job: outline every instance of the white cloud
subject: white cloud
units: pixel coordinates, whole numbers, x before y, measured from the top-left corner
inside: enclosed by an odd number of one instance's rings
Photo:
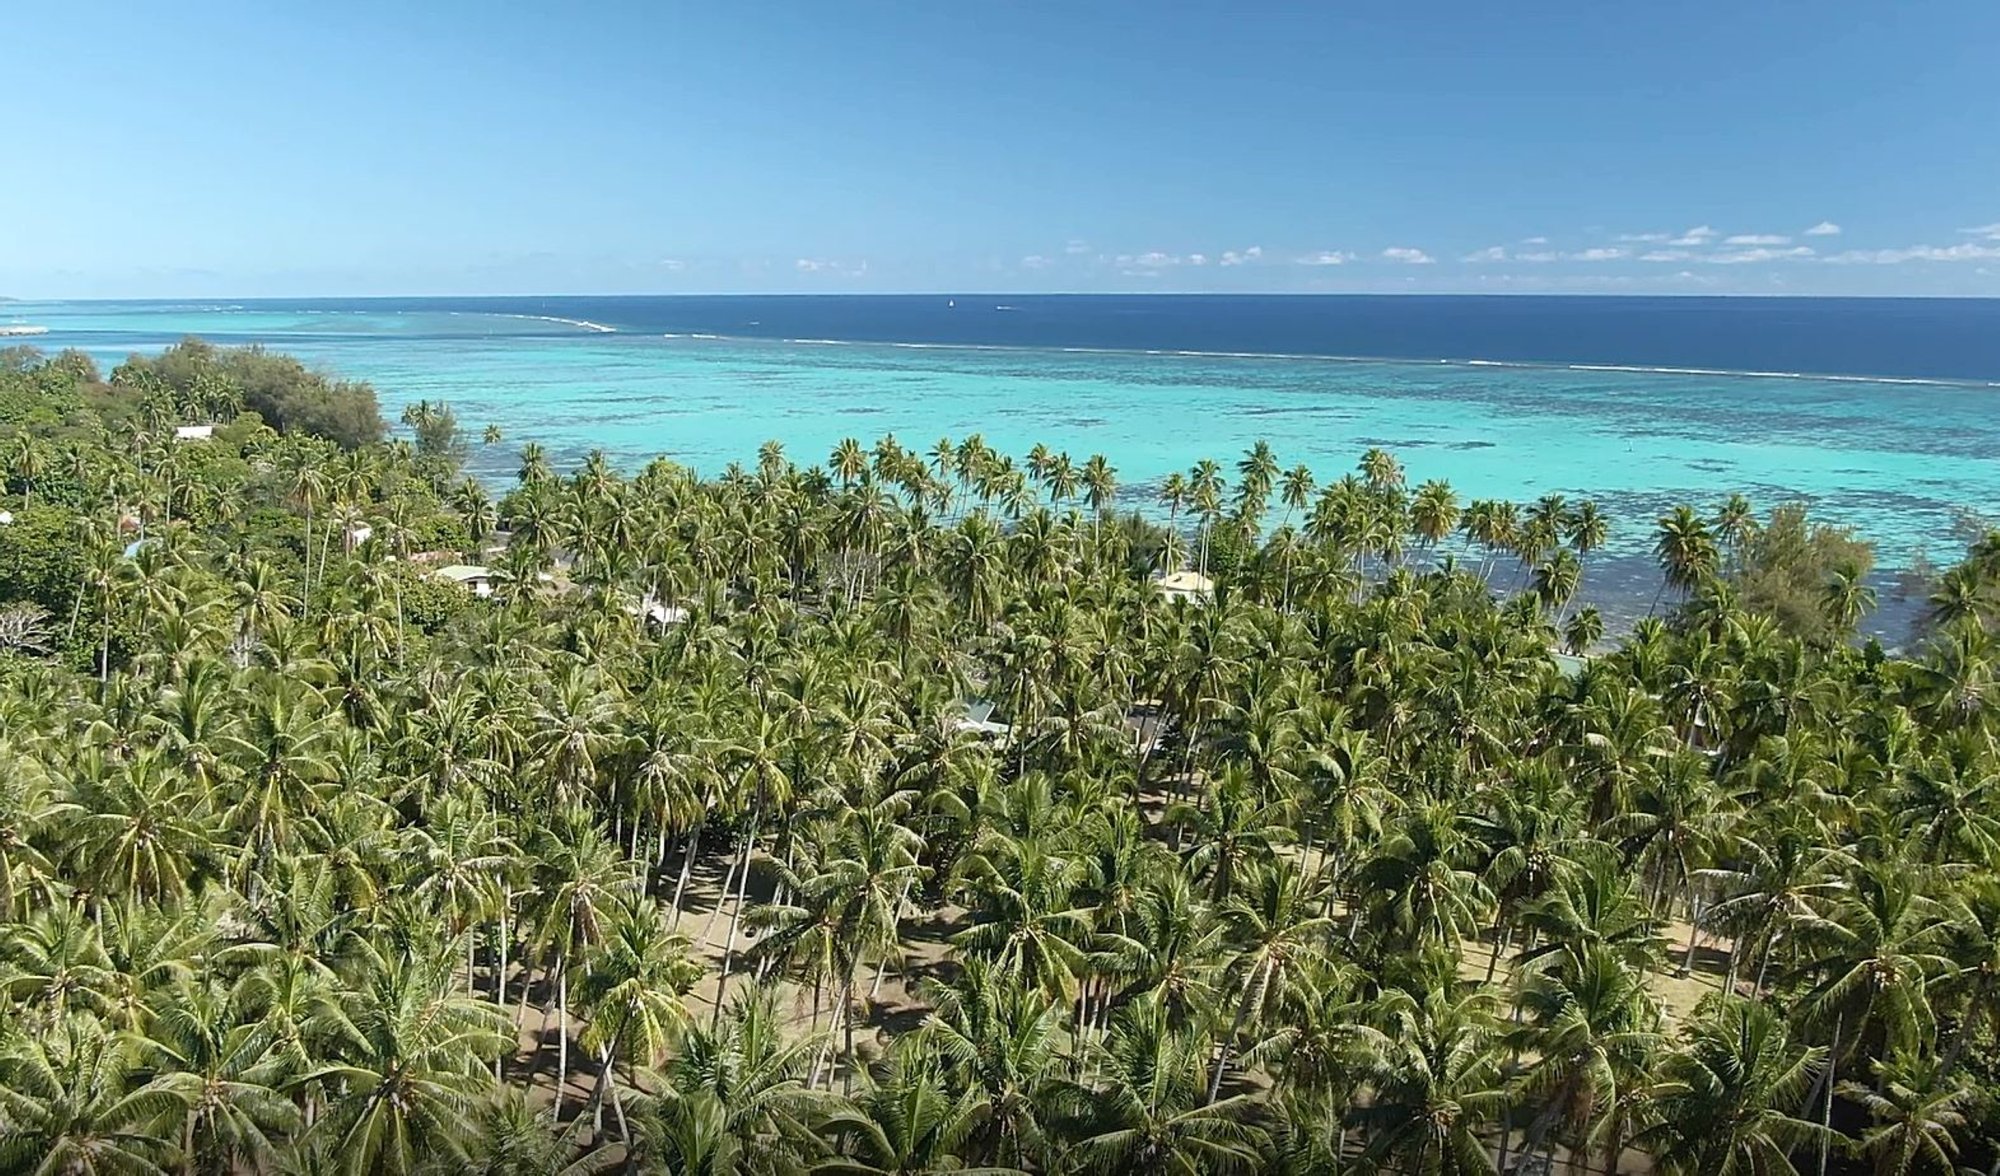
[[[1780,249],[1765,247],[1751,248],[1709,255],[1698,259],[1711,264],[1746,264],[1789,259],[1801,259],[1813,256],[1815,251],[1802,245],[1786,249]]]
[[[1671,235],[1666,233],[1649,232],[1645,233],[1638,233],[1620,234],[1616,239],[1621,242],[1640,244],[1663,243],[1668,241]]]
[[[1405,264],[1417,265],[1434,263],[1434,259],[1422,250],[1414,247],[1398,247],[1385,248],[1381,255],[1384,259]]]
[[[1712,227],[1705,224],[1687,230],[1679,237],[1672,240],[1670,244],[1678,246],[1699,246],[1708,244],[1719,235]]]
[[[657,264],[662,268],[671,271],[677,272],[685,269],[686,264],[683,260],[669,258],[660,260]]]
[[[840,274],[858,276],[866,273],[869,265],[865,259],[851,265],[835,260],[800,258],[794,264],[797,271],[808,274],[819,273]]]
[[[1254,245],[1240,251],[1234,250],[1228,250],[1223,252],[1220,258],[1220,265],[1227,267],[1236,266],[1256,262],[1262,258],[1263,252],[1260,246]]]
[[[1354,254],[1341,251],[1322,251],[1295,258],[1295,264],[1311,266],[1334,266],[1341,265],[1356,259]]]
[[[1549,239],[1545,236],[1531,236],[1522,240],[1523,244],[1540,246],[1548,244]]]
[[[1740,234],[1727,237],[1724,241],[1724,245],[1747,246],[1781,246],[1790,244],[1791,238],[1787,236],[1764,234]]]
[[[1047,268],[1054,263],[1049,258],[1041,255],[1029,255],[1022,258],[1019,264],[1021,268],[1031,270],[1039,270]]]
[[[1686,261],[1694,256],[1690,251],[1676,249],[1649,251],[1638,256],[1641,261],[1658,263]]]
[[[1831,221],[1822,221],[1805,230],[1803,235],[1811,237],[1828,236],[1838,236],[1842,231],[1841,226]],[[1999,230],[2000,226],[1993,226]]]
[[[1971,241],[1948,247],[1921,245],[1900,249],[1856,250],[1828,256],[1825,261],[1842,264],[1899,264],[1911,261],[1946,262],[1986,260],[2000,258],[2000,244],[1988,245]]]
[[[816,259],[800,258],[795,261],[796,270],[806,273],[813,273],[834,268],[833,263]]]
[[[1601,246],[1568,253],[1551,250],[1534,250],[1509,254],[1499,245],[1464,256],[1465,262],[1489,262],[1512,261],[1524,263],[1541,264],[1566,261],[1581,262],[1600,262],[1620,260],[1630,256],[1630,251],[1620,247]]]
[[[1982,226],[1959,230],[1965,234],[1980,237],[1991,240],[2000,240],[2000,223],[1995,223]]]
[[[1172,254],[1156,249],[1135,255],[1121,253],[1110,260],[1121,273],[1131,276],[1155,277],[1165,270],[1185,266],[1198,266],[1207,264],[1209,259],[1205,254],[1193,253],[1186,255]]]
[[[1090,252],[1091,247],[1088,242],[1078,239],[1071,239],[1065,245],[1065,253],[1072,255],[1078,255]]]

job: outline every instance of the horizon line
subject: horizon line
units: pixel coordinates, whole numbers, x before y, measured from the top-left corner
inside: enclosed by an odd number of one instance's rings
[[[252,302],[425,299],[616,298],[897,298],[926,297],[959,298],[1230,297],[1285,298],[1475,298],[1508,299],[1572,298],[1637,299],[1728,299],[1854,301],[1951,301],[2000,302],[2000,294],[1850,294],[1744,291],[1481,291],[1117,290],[1060,290],[1014,291],[974,289],[917,289],[909,290],[825,290],[600,292],[584,291],[523,291],[488,293],[261,294],[253,295],[211,294],[64,297],[60,296],[0,296],[0,305],[209,301]]]

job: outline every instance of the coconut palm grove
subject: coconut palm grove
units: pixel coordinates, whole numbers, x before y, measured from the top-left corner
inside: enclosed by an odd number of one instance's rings
[[[1867,543],[1791,504],[1695,503],[1656,519],[1614,519],[1588,500],[1472,501],[1372,450],[1343,470],[1288,467],[1265,445],[1144,488],[1121,487],[1111,458],[997,453],[976,436],[792,454],[774,443],[722,471],[557,463],[533,441],[462,428],[447,405],[416,403],[391,433],[368,386],[329,379],[282,355],[188,343],[103,373],[84,355],[8,350],[0,369],[0,1079],[0,1172],[1339,1173],[1943,1173],[2000,1166],[2000,647],[2000,534],[1978,538],[1932,582],[1917,633],[1894,650],[1855,634],[1874,603]],[[1618,633],[1581,601],[1614,533],[1646,536],[1660,568],[1653,614]]]

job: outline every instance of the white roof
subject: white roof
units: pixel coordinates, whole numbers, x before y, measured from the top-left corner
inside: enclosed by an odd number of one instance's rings
[[[1179,571],[1163,577],[1156,583],[1160,591],[1168,593],[1212,594],[1215,584],[1208,578],[1193,571]]]
[[[988,736],[1004,736],[1011,732],[1010,725],[989,720],[960,719],[953,722],[953,727],[956,731]]]
[[[204,440],[211,439],[215,426],[211,424],[178,426],[175,430],[175,436],[177,440]]]

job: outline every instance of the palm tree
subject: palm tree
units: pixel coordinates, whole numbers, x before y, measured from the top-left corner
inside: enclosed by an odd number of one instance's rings
[[[1358,867],[1356,878],[1369,925],[1401,945],[1450,944],[1475,936],[1494,897],[1470,866],[1471,841],[1456,814],[1435,805],[1409,812],[1395,826],[1379,850]]]
[[[558,1090],[558,1107],[566,1096],[569,1044],[569,984],[571,971],[581,958],[607,940],[618,901],[637,888],[637,879],[617,848],[583,809],[571,809],[546,830],[532,854],[541,891],[541,905],[536,938],[539,947],[550,954],[552,962],[544,968],[545,980],[552,972],[556,989]],[[524,980],[521,993],[524,1005],[530,991]],[[544,997],[544,1027],[549,1009]]]
[[[1400,1171],[1444,1176],[1495,1171],[1481,1134],[1497,1118],[1507,1102],[1496,1023],[1483,993],[1455,999],[1441,986],[1418,998],[1397,990],[1385,997],[1378,1026],[1371,1029],[1358,1071],[1371,1092],[1368,1101],[1354,1110],[1353,1119],[1364,1131],[1366,1160]]]
[[[581,1122],[566,1129],[557,1124],[552,1113],[535,1107],[525,1092],[512,1088],[499,1088],[476,1108],[464,1142],[457,1154],[435,1158],[419,1170],[427,1176],[456,1176],[461,1173],[476,1176],[592,1176],[618,1165],[620,1157],[608,1147],[586,1151],[576,1138]]]
[[[13,924],[20,914],[20,904],[27,899],[46,904],[57,878],[57,868],[40,847],[46,834],[76,811],[74,804],[57,798],[40,763],[23,749],[0,739],[0,924]]]
[[[1564,650],[1574,656],[1583,656],[1603,639],[1604,623],[1598,608],[1586,606],[1570,616],[1562,628]]]
[[[49,454],[41,440],[24,430],[16,433],[9,450],[9,473],[22,485],[23,511],[32,509],[35,486],[49,469]]]
[[[664,1074],[657,1094],[637,1100],[633,1112],[633,1155],[642,1170],[715,1174],[762,1172],[805,1172],[825,1151],[823,1128],[842,1103],[835,1096],[807,1088],[805,1074],[819,1043],[809,1036],[790,1040],[783,1031],[772,994],[752,987],[741,991],[713,1028],[693,1026]]]
[[[1379,492],[1396,489],[1403,484],[1404,474],[1401,464],[1393,455],[1379,448],[1372,448],[1364,453],[1359,463],[1359,469],[1370,488]]]
[[[85,1015],[60,1020],[45,1034],[14,1037],[0,1055],[0,1168],[11,1171],[117,1176],[133,1172],[161,1172],[179,1159],[177,1150],[153,1133],[153,1123],[179,1116],[185,1110],[180,1096],[160,1083],[135,1084],[134,1068],[123,1043]]]
[[[1790,1157],[1799,1148],[1824,1140],[1828,1132],[1779,1108],[1796,1106],[1827,1061],[1825,1047],[1794,1047],[1778,1014],[1758,1002],[1722,997],[1713,999],[1689,1029],[1687,1042],[1664,1061],[1661,1081],[1654,1093],[1658,1120],[1635,1136],[1634,1144],[1651,1154],[1662,1172],[1730,1176],[1797,1173]]]
[[[1867,1111],[1874,1123],[1857,1141],[1860,1151],[1874,1160],[1877,1176],[1899,1176],[1922,1171],[1957,1173],[1958,1138],[1955,1133],[1968,1129],[1981,1096],[1962,1079],[1950,1078],[1936,1061],[1904,1054],[1873,1062],[1881,1080],[1875,1088],[1852,1082],[1842,1083],[1841,1093]]]
[[[1664,574],[1664,588],[1673,588],[1685,598],[1703,583],[1719,572],[1719,557],[1715,538],[1708,525],[1689,507],[1682,505],[1659,520],[1654,552]]]
[[[1893,863],[1870,863],[1850,875],[1823,911],[1808,917],[1799,931],[1804,955],[1794,974],[1811,984],[1801,998],[1801,1010],[1812,1023],[1832,1026],[1828,1073],[1855,1049],[1865,1050],[1865,1056],[1881,1057],[1894,1050],[1927,1047],[1935,1042],[1936,1018],[1928,997],[1928,982],[1952,967],[1943,950],[1948,927],[1944,907],[1924,892],[1909,871]]]
[[[288,1139],[303,1123],[297,1106],[267,1082],[274,1076],[267,1063],[268,1033],[260,1022],[243,1020],[239,1004],[213,984],[187,983],[154,1018],[144,1050],[160,1074],[153,1085],[176,1096],[186,1107],[180,1133],[182,1155],[190,1170],[214,1174],[271,1167],[279,1153],[279,1142]]]
[[[886,1069],[857,1100],[856,1113],[835,1119],[834,1129],[842,1139],[841,1154],[820,1163],[815,1171],[861,1176],[902,1176],[921,1173],[977,1173],[981,1176],[999,1176],[1019,1170],[968,1164],[960,1154],[976,1126],[978,1101],[976,1091],[951,1091],[937,1058],[926,1050],[928,1043],[921,1035],[909,1039],[910,1046],[893,1054]]]
[[[293,1081],[293,1086],[326,1092],[326,1112],[303,1137],[331,1169],[352,1174],[412,1170],[421,1163],[457,1155],[463,1143],[470,1110],[493,1084],[488,1064],[508,1042],[506,1017],[497,1007],[454,994],[448,957],[424,959],[405,952],[381,951],[363,940],[351,984],[337,1005],[324,1011],[337,1059]]]
[[[1269,1138],[1252,1120],[1253,1102],[1246,1093],[1215,1101],[1204,1098],[1205,1041],[1197,1035],[1171,1028],[1160,1002],[1145,999],[1119,1012],[1103,1050],[1101,1086],[1075,1089],[1075,1097],[1086,1106],[1075,1128],[1076,1142],[1063,1153],[1068,1157],[1059,1167],[1081,1170],[1183,1174],[1257,1171]]]
[[[957,1084],[979,1098],[969,1128],[974,1154],[998,1158],[1004,1164],[1020,1167],[1044,1151],[1045,1111],[1056,1062],[1056,1044],[1063,1008],[1033,989],[1017,984],[1009,974],[977,957],[969,957],[960,976],[932,994],[936,1007],[925,1025],[933,1049],[952,1071]]]
[[[1524,1053],[1535,1058],[1525,1077],[1526,1092],[1542,1106],[1528,1127],[1523,1149],[1529,1153],[1564,1127],[1578,1155],[1595,1150],[1604,1156],[1605,1171],[1612,1172],[1627,1141],[1619,1110],[1646,1084],[1660,1040],[1654,1028],[1660,1016],[1644,986],[1644,977],[1608,952],[1591,950],[1569,974],[1530,976],[1520,1002],[1528,1023],[1517,1034]]]
[[[1312,498],[1315,485],[1315,478],[1310,468],[1300,463],[1284,473],[1280,486],[1280,498],[1287,510],[1280,528],[1288,526],[1293,512],[1305,510]]]
[[[688,957],[688,942],[670,931],[656,906],[642,897],[627,894],[616,909],[613,929],[603,946],[592,954],[579,986],[578,999],[591,1018],[581,1044],[598,1056],[599,1076],[591,1100],[601,1120],[601,1107],[607,1093],[623,1124],[624,1113],[615,1084],[614,1068],[620,1056],[629,1056],[650,1067],[659,1065],[667,1054],[670,1041],[690,1023],[683,999],[700,975],[700,966]]]
[[[1418,489],[1411,504],[1411,521],[1425,551],[1432,549],[1456,528],[1460,515],[1460,507],[1456,496],[1448,483],[1438,480],[1424,482]]]
[[[1333,924],[1328,915],[1308,913],[1315,909],[1324,910],[1323,896],[1311,886],[1309,877],[1287,862],[1282,861],[1259,871],[1248,894],[1232,899],[1222,911],[1232,949],[1225,968],[1226,986],[1241,991],[1229,1030],[1223,1038],[1207,1091],[1211,1103],[1219,1094],[1233,1044],[1247,1031],[1255,1031],[1269,1010],[1283,1001],[1289,983],[1319,957],[1320,943],[1327,938]]]

